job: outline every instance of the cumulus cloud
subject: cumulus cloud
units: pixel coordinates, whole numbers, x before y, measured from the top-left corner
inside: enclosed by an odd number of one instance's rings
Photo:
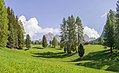
[[[28,19],[30,20],[26,20],[26,17],[22,15],[22,16],[19,17],[19,21],[21,21],[22,22],[24,27],[25,33],[30,35],[31,37],[32,38],[38,34],[42,33],[41,34],[45,33],[43,34],[47,33],[52,32],[50,33],[55,33],[55,34],[59,33],[59,29],[57,28],[44,28],[40,27],[38,22],[36,18],[35,17],[33,18]]]
[[[89,37],[90,38],[95,38],[96,39],[100,37],[100,36],[96,30],[88,27],[87,26],[83,28],[85,29],[83,30],[85,35],[86,33]]]
[[[23,24],[24,28],[26,34],[29,34],[32,39],[36,38],[35,39],[35,40],[38,39],[42,38],[38,35],[42,35],[50,32],[50,33],[59,34],[60,30],[57,28],[50,28],[46,27],[48,28],[43,28],[39,26],[39,23],[35,17],[34,18],[30,18],[28,21],[25,16],[23,16],[23,15],[19,17],[19,22],[20,20]],[[99,36],[99,35],[95,29],[92,29],[86,26],[85,28],[84,26],[84,34],[86,34],[91,38],[98,38]]]

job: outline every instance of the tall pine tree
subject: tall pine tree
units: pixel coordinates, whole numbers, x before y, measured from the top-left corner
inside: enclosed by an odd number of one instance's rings
[[[83,29],[80,18],[78,16],[76,20],[75,19],[73,15],[71,17],[70,15],[66,21],[65,17],[63,20],[63,24],[61,24],[61,37],[60,46],[65,49],[63,50],[69,54],[71,54],[72,51],[77,51],[76,48],[78,46],[80,45],[78,44],[83,44]]]
[[[117,9],[116,7],[117,11],[116,18],[115,31],[115,48],[119,50],[119,0],[117,2]]]
[[[76,34],[77,36],[76,29],[75,19],[73,15],[71,17],[71,34],[73,34],[69,36],[71,36],[71,40],[72,44],[71,45],[71,49],[72,51],[76,51],[77,42],[77,38]]]
[[[5,5],[4,0],[0,0],[0,47],[6,47],[7,43],[8,35],[9,31],[8,33],[8,23],[7,14],[7,10]]]
[[[64,48],[64,52],[66,52],[67,48],[66,44],[67,46],[67,22],[65,18],[63,18],[63,23],[61,25],[61,30],[60,35],[61,33],[60,37],[61,37],[60,43],[60,47],[63,48]]]
[[[28,48],[28,50],[31,46],[30,43],[31,45],[31,40],[29,34],[27,34],[26,37],[26,48]]]
[[[71,50],[72,42],[72,36],[71,38],[72,32],[72,26],[71,22],[72,24],[71,17],[69,15],[67,22],[67,40],[68,38],[67,43],[67,53],[70,54],[71,54]]]
[[[107,15],[107,20],[104,32],[104,40],[105,40],[104,44],[109,47],[110,47],[110,52],[112,55],[114,44],[114,14],[112,10],[110,10],[108,16]]]
[[[18,43],[18,29],[17,29],[19,25],[18,22],[18,17],[17,16],[15,17],[14,15],[14,25],[13,23],[14,31],[14,35],[15,47],[14,48],[18,49],[19,48]]]
[[[8,18],[9,22],[8,23],[8,28],[9,32],[7,45],[8,48],[14,48],[15,43],[14,38],[14,30],[13,26],[15,18],[14,20],[14,14],[12,10],[11,11],[10,7],[7,8]]]
[[[81,20],[78,16],[76,19],[77,34],[77,40],[78,38],[77,43],[78,47],[80,44],[83,44],[83,39],[84,41],[83,34],[83,28]]]
[[[24,32],[23,25],[21,21],[19,21],[17,27],[18,32],[17,30],[18,36],[18,49],[23,49],[24,43]]]

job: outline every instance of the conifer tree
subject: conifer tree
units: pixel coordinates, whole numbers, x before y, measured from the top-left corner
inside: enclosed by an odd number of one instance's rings
[[[76,19],[76,21],[77,33],[77,40],[78,38],[77,43],[78,46],[83,43],[84,38],[83,37],[83,28],[81,20],[78,16]]]
[[[104,32],[105,30],[104,35],[104,40],[105,40],[104,44],[109,47],[110,47],[110,52],[112,55],[114,44],[114,14],[112,10],[110,10],[108,16],[107,15],[107,20],[105,28]]]
[[[26,48],[30,49],[29,48],[31,47],[31,40],[29,34],[27,34],[26,37]]]
[[[72,42],[71,46],[72,44],[71,49],[72,51],[76,51],[77,42],[77,38],[76,34],[77,36],[76,29],[75,19],[73,15],[71,17],[71,34],[73,35],[70,35],[72,40],[70,41]]]
[[[83,54],[84,56],[85,50],[83,44],[80,44],[78,47],[78,53],[82,60]]]
[[[115,30],[115,48],[119,50],[119,0],[117,2],[117,9],[116,7],[117,11],[116,17]]]
[[[77,41],[76,34],[76,28],[75,19],[72,14],[71,18],[69,15],[67,22],[67,33],[68,39],[67,46],[67,50],[68,54],[71,54],[71,51],[76,51],[76,45],[77,47],[76,42]]]
[[[17,29],[19,25],[18,21],[18,17],[17,16],[15,17],[14,15],[14,25],[13,23],[14,31],[14,35],[15,47],[14,48],[18,49],[19,48],[18,43],[18,29]]]
[[[42,45],[45,49],[46,48],[48,44],[47,45],[47,40],[45,35],[43,35],[42,41]]]
[[[67,53],[70,54],[71,54],[71,50],[72,42],[72,36],[71,38],[72,33],[71,30],[72,32],[72,28],[71,24],[72,26],[71,21],[71,17],[69,15],[67,22],[67,40],[68,38],[67,43]]]
[[[0,0],[0,47],[6,47],[7,43],[8,35],[9,31],[8,33],[8,24],[7,11],[4,1],[5,0]]]
[[[60,43],[60,47],[63,48],[64,48],[64,52],[66,52],[67,48],[66,44],[67,46],[67,22],[65,18],[63,18],[63,24],[61,24],[61,30],[60,35],[61,33],[60,37],[61,37]]]
[[[79,17],[77,17],[76,21],[73,15],[71,17],[70,15],[66,21],[65,17],[63,20],[63,24],[61,24],[61,37],[60,46],[65,49],[63,50],[69,54],[71,54],[73,50],[74,51],[78,51],[76,49],[77,46],[79,46],[79,44],[83,44],[83,29],[81,21]]]
[[[9,32],[7,45],[8,48],[14,48],[15,43],[14,38],[14,30],[13,26],[14,22],[14,14],[12,10],[11,11],[10,7],[7,8],[8,18],[9,22],[8,23],[8,30]]]
[[[21,21],[18,22],[17,29],[18,31],[17,32],[18,33],[18,49],[23,49],[23,46],[24,46],[24,29],[23,29],[23,25]],[[30,39],[29,37],[28,39]],[[30,36],[29,36],[30,37]],[[29,47],[28,48],[29,48]]]
[[[58,42],[56,38],[57,37],[54,37],[52,43],[52,45],[55,49],[56,47],[57,45],[58,47]]]

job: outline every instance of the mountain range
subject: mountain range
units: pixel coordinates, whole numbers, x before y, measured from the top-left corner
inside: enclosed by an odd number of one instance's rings
[[[48,43],[53,40],[54,37],[56,37],[57,41],[60,42],[61,38],[60,39],[60,35],[55,35],[52,33],[48,33],[44,35],[46,36],[46,38],[48,42]],[[95,40],[96,40],[96,38],[92,38],[90,37],[86,34],[84,34],[84,40],[85,42],[89,42]]]
[[[60,42],[60,36],[59,35],[55,35],[53,33],[49,33],[45,34],[45,36],[49,45],[50,41],[52,41],[55,36],[58,42]]]

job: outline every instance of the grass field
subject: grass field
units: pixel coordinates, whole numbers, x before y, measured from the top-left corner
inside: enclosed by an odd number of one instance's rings
[[[95,45],[86,45],[85,48],[85,53],[84,57],[82,61],[80,61],[78,54],[67,55],[61,50],[57,48],[46,48],[44,49],[40,46],[36,46],[38,45],[34,46],[29,50],[25,51],[26,50],[16,50],[4,48],[0,48],[0,73],[110,73],[119,72],[119,57],[114,54],[115,55],[110,56],[109,53],[108,49],[104,49],[104,47],[103,46]]]

